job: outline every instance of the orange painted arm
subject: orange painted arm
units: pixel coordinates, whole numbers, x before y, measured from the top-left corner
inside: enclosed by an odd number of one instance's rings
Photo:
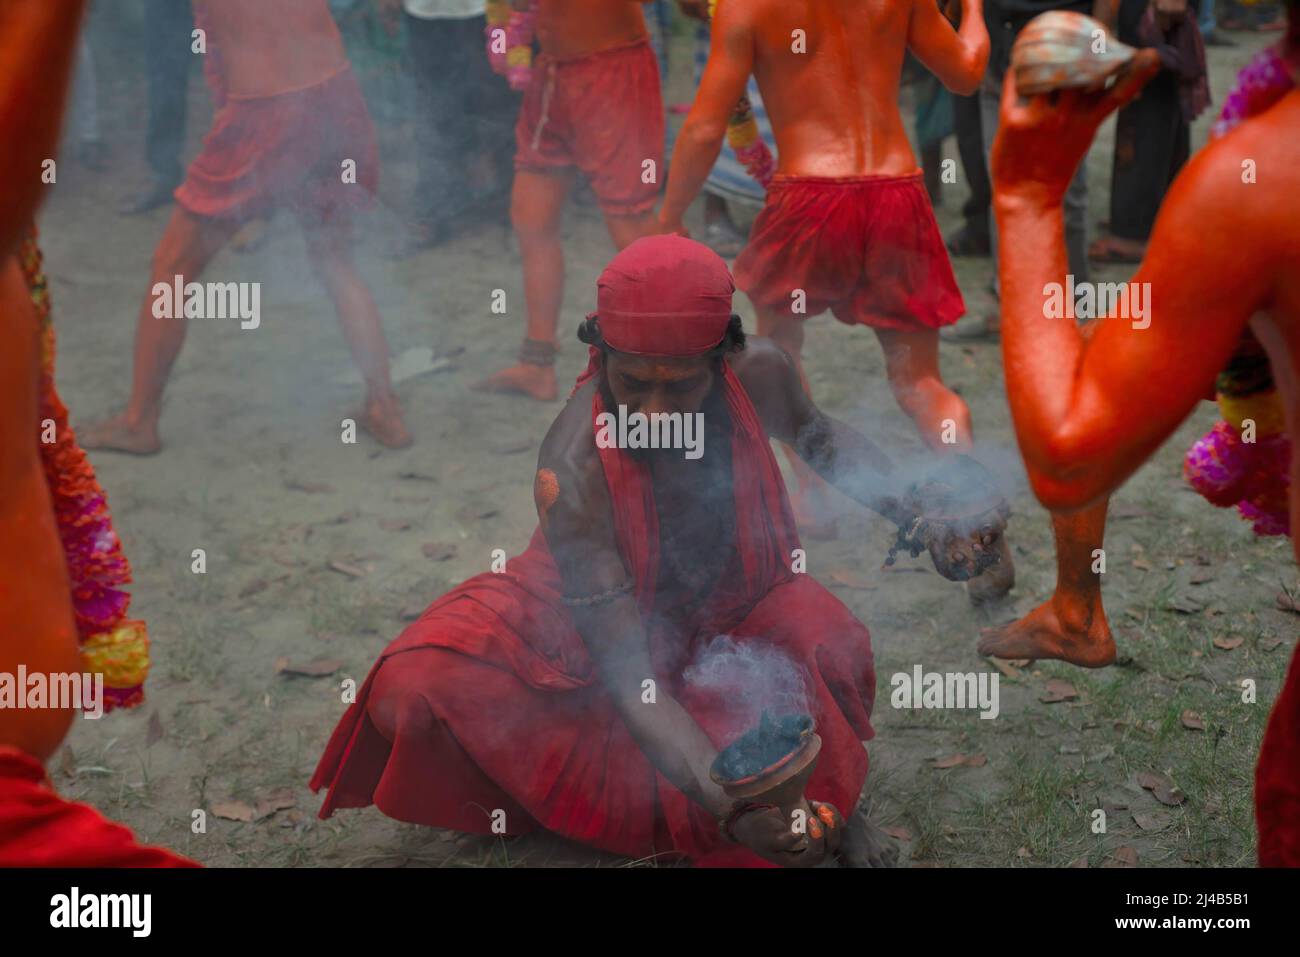
[[[37,324],[26,285],[15,256],[0,258],[0,673],[15,677],[23,667],[28,674],[71,673],[82,669],[65,558],[39,455]],[[0,744],[16,747],[42,762],[54,754],[74,715],[70,710],[0,708]]]
[[[754,34],[742,3],[720,0],[712,23],[710,55],[695,98],[675,145],[666,195],[659,219],[664,231],[683,231],[682,217],[705,183],[719,155],[729,120],[745,90],[754,63]]]
[[[1129,286],[1130,296],[1122,308],[1097,321],[1085,338],[1072,318],[1049,318],[1051,284],[1067,284],[1068,264],[1063,235],[1062,202],[1066,187],[1104,117],[1133,96],[1159,68],[1158,56],[1146,50],[1137,69],[1107,94],[1062,93],[1054,106],[1044,95],[1021,101],[1008,74],[991,166],[999,231],[1003,316],[1002,339],[1007,392],[1020,446],[1036,496],[1051,510],[1080,508],[1111,493],[1165,441],[1205,394],[1233,352],[1250,316],[1271,294],[1269,234],[1244,193],[1224,194],[1241,182],[1240,160],[1225,139],[1208,147],[1185,168],[1166,197],[1143,262]]]
[[[960,95],[969,95],[976,91],[985,72],[990,52],[990,42],[982,13],[982,0],[962,0],[960,27],[955,30],[934,0],[914,0],[908,32],[908,46],[916,56],[949,90]]]
[[[0,0],[0,182],[6,185],[0,192],[0,257],[11,253],[32,219],[43,192],[41,178],[43,161],[53,157],[60,133],[63,111],[85,0]]]

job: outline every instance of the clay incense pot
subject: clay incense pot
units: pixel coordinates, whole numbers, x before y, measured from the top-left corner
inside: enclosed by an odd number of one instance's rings
[[[710,769],[710,777],[733,799],[777,806],[787,819],[800,807],[806,785],[815,768],[821,747],[821,738],[814,732],[815,724],[810,715],[792,714],[776,717],[765,711],[758,725],[720,752]]]
[[[1136,50],[1114,38],[1100,21],[1073,11],[1050,11],[1034,18],[1018,35],[1011,52],[1010,65],[1019,95],[1030,96],[1064,89],[1100,90],[1126,69],[1136,55]]]

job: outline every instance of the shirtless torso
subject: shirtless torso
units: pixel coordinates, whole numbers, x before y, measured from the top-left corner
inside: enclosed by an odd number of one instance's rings
[[[641,4],[643,0],[540,0],[535,33],[542,53],[560,59],[573,59],[627,44],[647,35]]]
[[[255,98],[303,89],[322,82],[349,66],[342,40],[326,0],[279,0],[273,4],[260,0],[201,0],[197,5],[198,23],[212,34],[209,39],[221,58],[225,91],[229,96]],[[294,36],[294,43],[285,43],[285,36]]]

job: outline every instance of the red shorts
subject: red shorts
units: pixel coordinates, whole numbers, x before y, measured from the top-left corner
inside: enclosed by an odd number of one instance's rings
[[[378,154],[374,127],[354,73],[348,67],[320,83],[300,90],[256,98],[228,97],[215,114],[213,123],[175,196],[178,204],[197,216],[246,220],[283,205],[305,218],[321,222],[337,222],[370,205],[378,186]],[[355,160],[355,182],[344,182],[344,160]]]
[[[802,289],[808,317],[829,309],[840,322],[904,331],[938,328],[955,322],[966,310],[920,172],[908,175],[831,178],[776,175],[769,188],[766,204],[753,225],[749,242],[734,264],[736,283],[758,308],[789,311],[799,302],[794,293]]]
[[[658,198],[665,130],[658,64],[648,40],[571,60],[558,60],[542,54],[535,63],[533,81],[526,92],[516,127],[515,169],[549,174],[576,166],[588,179],[603,211],[612,215],[636,215],[651,209]],[[644,182],[645,161],[654,161],[653,182]]]

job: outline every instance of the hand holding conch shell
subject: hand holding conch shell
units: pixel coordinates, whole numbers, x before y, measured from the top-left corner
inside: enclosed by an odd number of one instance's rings
[[[1075,12],[1053,11],[1036,17],[1021,33],[1012,49],[1010,69],[1004,85],[999,128],[993,147],[991,173],[998,202],[1012,201],[1019,196],[1032,195],[1046,205],[1060,205],[1068,184],[1087,151],[1101,122],[1115,109],[1137,96],[1141,89],[1160,69],[1159,55],[1152,49],[1134,50],[1110,36],[1100,22]]]

